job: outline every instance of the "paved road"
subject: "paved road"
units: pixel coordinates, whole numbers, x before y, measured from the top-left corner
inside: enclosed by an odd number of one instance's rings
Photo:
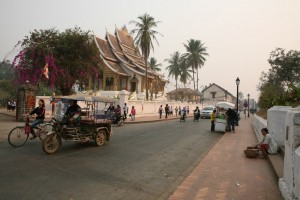
[[[85,145],[79,145],[65,141],[60,151],[53,155],[45,155],[38,140],[28,142],[23,147],[17,148],[10,147],[8,143],[3,140],[0,144],[0,189],[1,199],[72,199],[76,200],[87,199],[113,200],[117,199],[128,200],[136,200],[167,199],[181,182],[191,171],[199,161],[223,134],[209,132],[210,121],[204,119],[199,122],[192,122],[190,118],[187,122],[170,121],[142,124],[132,124],[113,128],[113,135],[110,142],[101,147],[95,147],[92,143]],[[1,136],[4,128],[0,128]]]

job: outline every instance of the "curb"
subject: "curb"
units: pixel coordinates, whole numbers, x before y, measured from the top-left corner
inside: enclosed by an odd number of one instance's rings
[[[0,114],[14,118],[16,117],[9,114],[4,113],[0,113]]]

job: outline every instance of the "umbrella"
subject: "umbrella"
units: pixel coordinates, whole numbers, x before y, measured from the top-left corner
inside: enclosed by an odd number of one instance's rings
[[[215,106],[228,109],[229,108],[234,108],[235,106],[235,104],[228,102],[219,102],[215,104],[217,105]]]

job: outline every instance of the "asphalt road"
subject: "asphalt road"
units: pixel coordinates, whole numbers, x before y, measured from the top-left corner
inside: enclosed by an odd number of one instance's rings
[[[207,152],[223,134],[209,132],[210,120],[203,119],[199,122],[193,122],[191,118],[187,122],[168,121],[140,124],[132,124],[121,127],[114,127],[111,141],[101,147],[97,147],[92,143],[81,145],[70,142],[63,142],[63,146],[56,154],[50,155],[43,154],[40,140],[29,141],[23,146],[18,148],[10,146],[6,139],[10,120],[6,121],[0,113],[0,124],[5,123],[5,127],[0,127],[0,170],[0,199],[49,199],[64,200],[68,199],[81,200],[146,200],[167,199],[181,182],[191,171],[198,162],[205,156]],[[11,125],[17,124],[11,122]]]

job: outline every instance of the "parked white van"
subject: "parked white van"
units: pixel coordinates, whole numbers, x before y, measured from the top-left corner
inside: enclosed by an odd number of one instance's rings
[[[204,107],[201,111],[201,115],[200,113],[201,118],[210,118],[211,117],[211,113],[212,113],[215,108],[216,110],[216,107],[212,105],[210,106],[208,106]]]

